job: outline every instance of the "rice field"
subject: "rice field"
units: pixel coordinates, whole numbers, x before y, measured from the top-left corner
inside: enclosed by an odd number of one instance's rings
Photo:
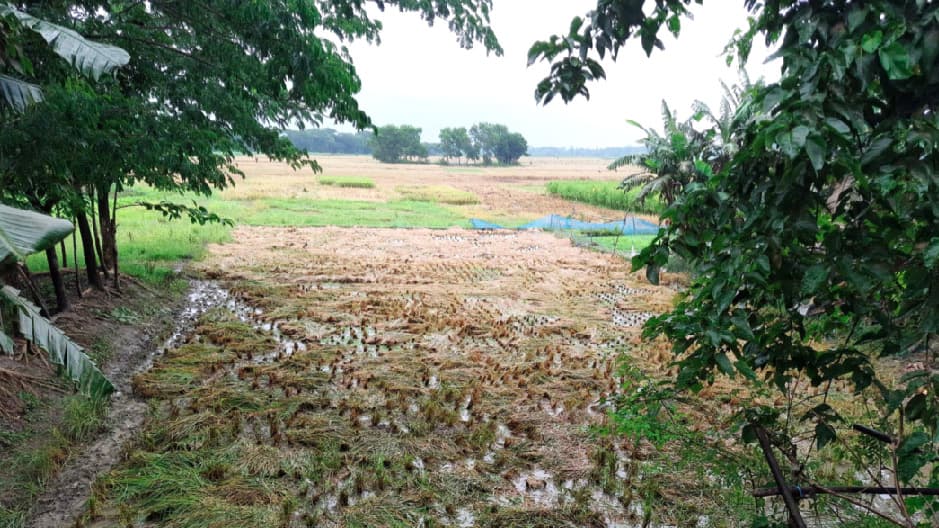
[[[241,227],[232,234],[234,242],[210,247],[208,258],[199,265],[215,303],[206,303],[197,323],[146,372],[134,378],[134,392],[148,400],[152,415],[124,463],[97,483],[86,526],[275,526],[298,527],[468,526],[507,527],[528,526],[613,527],[683,524],[719,514],[731,498],[715,483],[704,499],[669,496],[675,480],[690,477],[673,472],[648,480],[655,449],[619,435],[600,435],[631,371],[666,372],[666,346],[638,344],[641,323],[669,306],[678,283],[654,288],[631,275],[620,259],[575,247],[547,233],[417,229],[265,228]],[[686,469],[706,484],[707,463]],[[693,411],[705,416],[716,409],[714,402]],[[681,456],[668,461],[677,469]]]

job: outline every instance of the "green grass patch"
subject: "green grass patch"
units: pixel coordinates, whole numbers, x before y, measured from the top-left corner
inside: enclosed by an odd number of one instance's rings
[[[0,468],[0,486],[6,490],[0,503],[0,527],[23,527],[29,509],[51,479],[67,459],[70,451],[77,444],[88,441],[103,429],[108,401],[102,398],[78,394],[42,399],[29,393],[23,393],[19,395],[26,403],[26,411],[23,421],[26,428],[17,432],[0,428],[0,447],[4,449],[3,464]]]
[[[121,271],[151,284],[174,289],[184,287],[177,279],[174,269],[180,261],[198,260],[204,257],[207,244],[231,241],[231,228],[220,224],[197,225],[185,220],[169,220],[159,213],[132,206],[138,201],[157,202],[164,200],[180,203],[197,203],[222,217],[241,225],[258,226],[301,226],[314,227],[329,226],[352,227],[427,228],[470,227],[466,217],[431,200],[403,200],[387,202],[295,199],[226,200],[217,195],[206,197],[162,193],[146,187],[138,186],[123,194],[118,203],[123,206],[118,213],[118,244]],[[454,192],[436,192],[442,203],[475,203],[476,197],[468,192],[474,201],[457,194],[464,192],[453,188]],[[35,273],[49,270],[44,253],[29,257],[28,265]],[[73,245],[71,238],[66,240],[70,269],[74,264]],[[78,256],[83,268],[84,254],[79,240]]]
[[[400,194],[407,200],[419,202],[429,202],[446,204],[451,205],[471,205],[479,203],[479,199],[474,193],[455,188],[447,185],[433,185],[429,186],[400,186],[395,189]]]
[[[610,209],[657,215],[664,211],[664,206],[656,196],[649,196],[642,204],[636,198],[639,193],[639,189],[635,189],[629,192],[624,192],[617,188],[619,181],[573,180],[560,180],[549,182],[546,186],[548,193],[569,200],[576,201]]]
[[[344,188],[363,188],[367,189],[374,188],[376,183],[371,179],[366,177],[346,176],[324,176],[319,176],[318,181],[320,185],[334,186]]]
[[[640,251],[649,245],[655,237],[654,235],[623,235],[618,237],[615,235],[605,235],[603,236],[592,236],[588,237],[591,242],[606,251],[621,253],[628,253],[633,250]]]

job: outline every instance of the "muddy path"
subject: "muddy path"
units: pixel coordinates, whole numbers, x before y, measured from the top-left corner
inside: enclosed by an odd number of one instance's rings
[[[116,387],[108,412],[106,431],[93,440],[70,458],[35,503],[26,526],[33,528],[52,528],[72,526],[85,510],[95,480],[116,465],[124,455],[126,445],[140,432],[146,417],[147,403],[134,395],[131,384],[133,376],[150,368],[154,357],[177,344],[190,331],[200,315],[212,307],[225,302],[224,294],[211,284],[193,279],[188,293],[145,323],[129,325],[103,324],[92,315],[93,310],[87,306],[62,315],[56,322],[72,334],[86,332],[107,332],[110,345],[116,352],[113,358],[104,366],[103,371]],[[167,298],[159,297],[154,299],[166,303]]]

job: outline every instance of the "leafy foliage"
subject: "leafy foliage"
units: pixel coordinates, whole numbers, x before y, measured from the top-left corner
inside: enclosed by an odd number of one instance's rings
[[[57,55],[65,59],[77,69],[95,79],[118,68],[126,65],[129,61],[129,56],[126,51],[118,47],[87,40],[73,30],[39,19],[16,9],[7,3],[1,3],[0,8],[0,68],[0,109],[11,108],[20,112],[28,105],[42,100],[42,92],[38,86],[2,73],[4,69],[9,69],[20,75],[28,75],[33,73],[32,64],[26,56],[20,43],[23,28],[31,30],[41,36]]]
[[[472,141],[465,127],[457,128],[445,128],[441,130],[439,136],[440,142],[440,146],[443,156],[448,159],[465,157],[468,160],[475,160],[479,158],[479,146]]]
[[[697,389],[724,375],[767,380],[781,393],[789,396],[801,380],[827,395],[833,383],[848,385],[866,402],[876,402],[874,423],[897,439],[889,465],[901,484],[935,486],[939,480],[933,461],[939,458],[937,347],[939,304],[935,281],[939,240],[939,185],[935,147],[939,142],[939,7],[934,2],[877,0],[869,2],[775,0],[763,3],[744,1],[752,13],[751,26],[737,35],[731,47],[744,62],[758,34],[777,47],[783,74],[780,82],[755,88],[750,99],[729,124],[735,148],[724,163],[709,164],[707,178],[687,185],[664,215],[671,223],[633,263],[644,266],[653,283],[670,255],[679,255],[695,268],[695,282],[672,312],[651,320],[644,334],[669,336],[679,359],[678,387]],[[681,13],[689,2],[657,2],[653,16],[642,14],[641,3],[601,1],[586,34],[578,28],[581,39],[535,45],[534,55],[553,60],[565,51],[586,55],[593,49],[615,50],[632,35],[639,35],[647,52],[653,48],[655,31]],[[811,437],[820,450],[838,440],[842,411],[824,401],[792,422],[815,430]],[[573,75],[570,61],[560,61],[538,94],[546,101],[554,93],[566,100],[586,90],[583,82],[564,84],[561,74]],[[939,508],[936,500],[920,498],[901,503],[895,512],[877,512],[900,525],[913,525],[916,510],[928,522]],[[893,383],[876,369],[880,358],[916,353],[900,383]],[[755,411],[749,418],[776,427],[779,410]],[[797,454],[791,429],[779,428],[776,443]],[[595,21],[607,15],[617,18],[609,30]],[[797,479],[813,482],[810,470],[797,471]],[[861,456],[855,462],[866,468],[872,459]]]
[[[29,255],[43,250],[54,245],[69,235],[74,229],[70,222],[29,211],[25,211],[6,206],[0,204],[0,269],[16,260],[21,260]]]
[[[372,154],[374,158],[384,163],[398,163],[408,160],[425,160],[428,155],[427,149],[421,144],[421,129],[408,125],[397,126],[393,125],[387,125],[377,129],[374,136],[370,138],[369,143],[372,149]]]
[[[511,132],[505,125],[486,123],[478,123],[471,128],[469,133],[475,147],[483,158],[485,164],[490,164],[493,158],[503,165],[510,165],[518,163],[519,158],[527,154],[528,147],[527,142],[521,134]]]

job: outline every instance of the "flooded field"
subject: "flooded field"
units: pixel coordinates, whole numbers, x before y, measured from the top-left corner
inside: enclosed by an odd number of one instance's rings
[[[618,391],[617,360],[628,350],[634,363],[652,366],[660,362],[655,347],[634,348],[642,320],[666,308],[675,291],[633,281],[621,260],[571,247],[569,242],[543,233],[365,229],[239,228],[234,243],[216,247],[203,266],[210,281],[198,285],[191,301],[199,319],[193,331],[170,345],[151,370],[134,378],[134,391],[150,400],[150,415],[142,439],[119,469],[100,481],[91,512],[94,526],[389,526],[632,526],[643,522],[642,504],[632,499],[635,473],[626,445],[609,438],[597,439],[590,427],[605,423],[607,400]]]

